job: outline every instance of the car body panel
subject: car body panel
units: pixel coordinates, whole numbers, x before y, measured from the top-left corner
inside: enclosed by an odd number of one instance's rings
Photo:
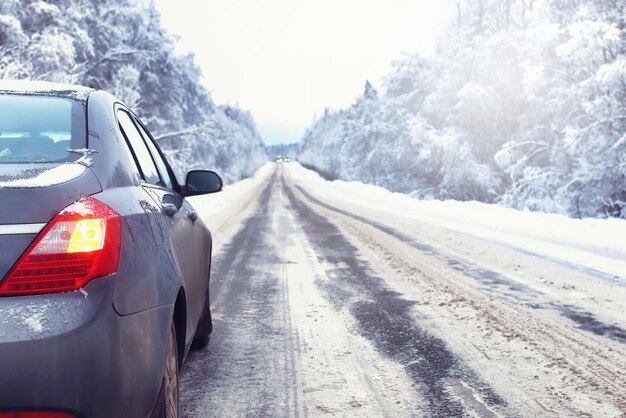
[[[121,315],[128,315],[163,305],[174,303],[180,284],[181,273],[177,268],[171,252],[168,247],[163,245],[156,246],[149,218],[144,209],[150,198],[141,187],[126,187],[112,189],[94,196],[99,200],[115,209],[123,218],[122,235],[123,243],[113,299],[115,310]]]
[[[2,361],[2,375],[0,379],[0,411],[8,409],[58,409],[86,417],[147,417],[154,405],[161,385],[162,373],[158,372],[163,361],[167,336],[162,330],[162,322],[169,322],[173,307],[168,305],[127,316],[119,316],[112,308],[111,300],[116,277],[112,276],[92,281],[80,292],[70,292],[47,295],[43,304],[39,296],[27,296],[0,298],[0,311],[13,314],[0,319],[0,357]]]
[[[198,256],[194,258],[195,266],[195,271],[198,272],[198,278],[197,282],[199,285],[196,290],[195,293],[198,299],[196,302],[199,308],[198,317],[201,315],[204,304],[204,300],[205,294],[208,295],[212,248],[212,236],[209,230],[204,224],[202,220],[198,217],[194,224],[193,236],[194,244]],[[204,248],[205,254],[200,253]]]
[[[0,225],[37,227],[48,222],[64,208],[83,197],[90,196],[109,206],[121,216],[121,245],[119,265],[115,274],[90,281],[81,291],[38,295],[0,297],[0,355],[2,371],[0,375],[0,411],[38,408],[66,411],[80,416],[99,417],[144,417],[150,415],[162,384],[167,338],[174,314],[183,308],[185,323],[180,355],[184,358],[191,345],[204,305],[209,276],[211,245],[211,234],[201,220],[189,215],[195,211],[176,182],[171,190],[143,182],[132,153],[116,119],[117,109],[127,109],[109,93],[82,88],[73,91],[68,87],[54,85],[45,90],[20,91],[20,94],[55,95],[79,100],[86,105],[87,120],[86,145],[81,160],[68,164],[81,166],[79,174],[59,184],[44,184],[40,187],[18,188],[4,187],[0,169],[0,202],[7,203],[0,212]],[[36,237],[37,232],[0,235],[0,281]],[[175,201],[179,210],[170,217],[164,213],[163,202]]]
[[[181,197],[176,195],[168,190],[156,187],[145,187],[158,203],[159,207],[162,207],[162,202],[167,202],[173,204],[178,207],[178,211],[170,216],[162,214],[159,221],[165,224],[164,230],[169,232],[169,238],[176,266],[184,283],[187,299],[191,309],[188,310],[187,321],[187,328],[186,335],[195,333],[195,325],[199,318],[199,313],[197,309],[194,309],[199,303],[197,296],[197,287],[198,277],[195,268],[195,249],[193,237],[194,222],[186,215],[192,209],[189,203]]]
[[[23,224],[48,222],[60,211],[85,195],[90,195],[100,192],[102,188],[97,178],[89,168],[76,163],[64,164],[67,165],[79,165],[81,174],[60,184],[47,185],[43,187],[8,187],[7,184],[11,184],[14,179],[25,179],[21,173],[25,171],[31,172],[43,173],[61,165],[57,164],[33,164],[33,167],[26,168],[27,164],[17,164],[3,165],[0,174],[0,187],[2,191],[1,200],[2,210],[0,210],[0,224]],[[40,204],[45,201],[45,205]]]
[[[194,252],[192,234],[192,224],[185,214],[192,209],[190,203],[176,192],[150,185],[142,182],[127,144],[117,124],[111,116],[121,109],[132,114],[122,103],[113,96],[103,91],[96,91],[90,94],[87,109],[89,117],[88,148],[94,151],[92,168],[105,190],[133,186],[146,191],[146,196],[137,200],[142,205],[148,221],[158,244],[160,237],[155,230],[158,226],[168,247],[173,253],[162,253],[157,257],[160,276],[169,275],[169,279],[183,288],[186,296],[194,299],[187,304],[188,310],[186,332],[186,350],[191,345],[197,321],[202,310],[204,295],[198,295],[192,284],[199,279],[194,267]],[[161,288],[156,294],[152,282],[138,279],[147,275],[138,273],[135,275],[124,275],[125,281],[120,280],[120,296],[115,296],[115,306],[121,314],[126,315],[145,308],[152,301],[145,295],[156,295],[168,290],[163,288],[165,281],[155,280]],[[162,201],[166,196],[178,202],[182,209],[172,218],[164,215],[162,211]],[[202,241],[210,243],[210,234],[203,224],[199,224],[209,238]],[[201,274],[205,282],[210,271],[206,270]],[[111,160],[115,162],[115,168],[112,172],[109,168]],[[152,207],[159,209],[156,213]]]

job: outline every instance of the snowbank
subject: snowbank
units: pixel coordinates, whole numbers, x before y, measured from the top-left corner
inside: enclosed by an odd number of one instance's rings
[[[523,211],[477,202],[417,200],[403,194],[391,192],[383,188],[356,182],[326,181],[314,172],[306,169],[296,163],[288,165],[289,174],[297,183],[306,183],[306,191],[322,199],[329,198],[338,199],[367,211],[376,211],[396,217],[400,217],[430,224],[510,246],[531,253],[609,274],[626,280],[626,219],[572,219],[562,215]]]

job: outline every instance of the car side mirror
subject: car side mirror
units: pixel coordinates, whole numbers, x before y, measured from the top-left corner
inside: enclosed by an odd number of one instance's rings
[[[184,191],[185,196],[192,196],[213,193],[221,191],[223,188],[223,182],[220,176],[213,171],[203,170],[193,170],[187,173],[186,184]]]

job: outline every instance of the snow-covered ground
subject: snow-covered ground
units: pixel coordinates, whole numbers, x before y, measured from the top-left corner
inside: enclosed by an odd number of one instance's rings
[[[427,223],[495,242],[540,255],[602,272],[626,282],[626,219],[572,219],[562,215],[523,211],[477,202],[417,200],[404,194],[391,192],[383,188],[358,182],[326,181],[314,172],[294,163],[289,166],[290,175],[298,181],[306,182],[308,187],[314,187],[310,192],[323,199],[331,198],[394,218],[399,217]]]
[[[213,252],[216,253],[224,242],[238,225],[234,220],[240,221],[243,214],[255,200],[258,196],[264,183],[274,170],[274,163],[268,162],[259,168],[252,177],[230,184],[225,184],[223,191],[218,193],[198,196],[188,198],[197,211],[202,220],[209,228],[213,236]]]
[[[623,220],[573,220],[558,216],[517,211],[478,203],[420,201],[365,184],[326,181],[295,163],[266,164],[251,178],[225,187],[225,192],[192,199],[201,217],[213,231],[214,242],[211,295],[215,327],[209,350],[192,354],[184,369],[181,390],[184,417],[213,413],[222,416],[323,416],[327,415],[392,416],[616,416],[626,411],[623,372],[626,368],[626,271],[622,262],[626,249],[619,238],[625,232]]]

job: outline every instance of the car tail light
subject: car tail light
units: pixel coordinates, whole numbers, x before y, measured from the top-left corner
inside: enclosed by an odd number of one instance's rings
[[[108,206],[92,197],[87,197],[76,202],[59,213],[45,227],[0,284],[0,296],[47,293],[77,290],[83,287],[92,279],[108,275],[117,271],[120,251],[121,231],[120,215]]]

